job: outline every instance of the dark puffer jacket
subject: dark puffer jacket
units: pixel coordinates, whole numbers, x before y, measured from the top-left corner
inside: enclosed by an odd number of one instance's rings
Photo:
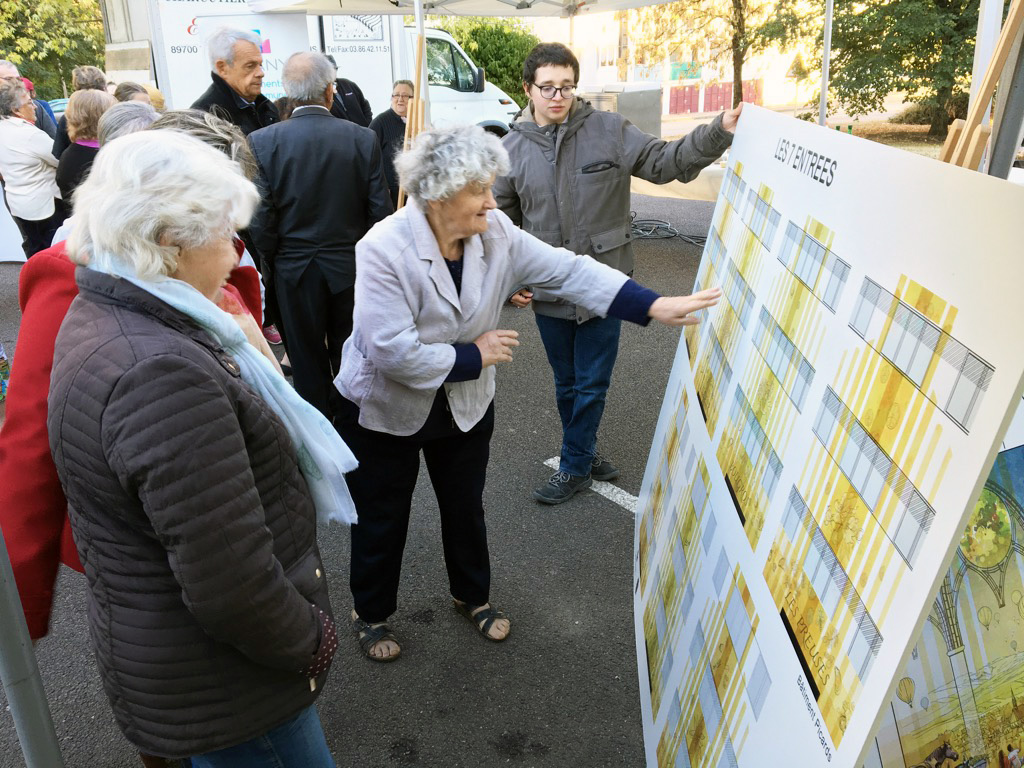
[[[75,273],[80,292],[70,308],[57,339],[50,391],[48,425],[51,449],[69,503],[72,528],[90,588],[88,603],[90,628],[99,670],[121,730],[141,751],[167,757],[192,756],[247,741],[284,722],[314,703],[327,674],[310,679],[306,671],[335,646],[318,609],[330,614],[327,585],[317,544],[315,508],[285,427],[264,401],[240,378],[238,364],[188,318],[129,282],[81,268]]]

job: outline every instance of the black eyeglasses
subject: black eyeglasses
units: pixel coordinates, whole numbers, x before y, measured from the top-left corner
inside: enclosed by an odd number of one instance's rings
[[[395,99],[402,99],[407,100],[412,98],[412,95],[400,94],[395,93],[397,94],[392,94],[392,98]]]
[[[532,84],[537,87],[542,97],[546,99],[552,99],[556,92],[560,92],[563,99],[568,99],[573,96],[576,85],[569,85],[558,88],[554,86],[548,85],[541,86],[534,83]]]

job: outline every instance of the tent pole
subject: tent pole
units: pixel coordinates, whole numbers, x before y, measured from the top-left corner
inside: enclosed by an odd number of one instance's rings
[[[2,531],[0,531],[0,616],[6,617],[0,623],[0,680],[3,686],[28,768],[60,768],[64,765],[59,748],[56,734],[23,613]]]
[[[818,123],[822,126],[826,126],[828,88],[829,84],[829,64],[832,32],[833,0],[826,0],[825,21],[823,43],[822,80],[819,109]]]

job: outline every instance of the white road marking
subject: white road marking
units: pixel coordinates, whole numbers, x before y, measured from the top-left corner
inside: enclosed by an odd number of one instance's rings
[[[638,498],[615,485],[611,483],[602,481],[594,481],[590,489],[622,507],[628,511],[635,515],[637,508]],[[554,470],[559,469],[560,458],[556,456],[545,461],[544,465]]]

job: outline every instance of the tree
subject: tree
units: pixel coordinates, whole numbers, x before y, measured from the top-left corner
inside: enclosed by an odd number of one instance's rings
[[[680,0],[669,4],[642,7],[630,11],[630,36],[638,63],[647,63],[681,52],[685,57],[711,65],[731,64],[733,72],[733,106],[742,101],[742,71],[744,62],[753,54],[776,42],[784,44],[798,26],[792,7],[792,0]]]
[[[70,75],[73,68],[79,65],[103,66],[105,40],[101,14],[97,0],[3,0],[0,4],[0,58],[8,60],[18,66],[21,74],[34,82],[38,97],[51,99],[66,96],[70,86]]]
[[[883,100],[894,91],[907,91],[910,100],[922,104],[930,113],[930,136],[945,136],[953,106],[969,89],[980,0],[836,0],[830,67],[830,89],[850,114],[861,114],[881,108]]]
[[[541,41],[534,35],[519,20],[477,17],[442,17],[430,19],[430,25],[448,31],[479,66],[484,67],[488,80],[510,95],[521,106],[525,105],[526,97],[522,87],[522,70],[524,61],[530,50]]]

